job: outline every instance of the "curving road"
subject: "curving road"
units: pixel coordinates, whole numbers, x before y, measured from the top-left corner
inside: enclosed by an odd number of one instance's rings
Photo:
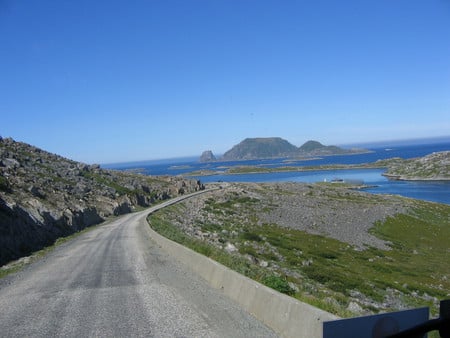
[[[143,212],[126,215],[80,236],[60,246],[44,258],[15,274],[0,281],[0,336],[5,337],[203,337],[277,337],[273,332],[225,297],[217,290],[211,288],[202,280],[161,251],[150,238],[147,229],[146,216],[151,210],[175,202],[171,201]]]

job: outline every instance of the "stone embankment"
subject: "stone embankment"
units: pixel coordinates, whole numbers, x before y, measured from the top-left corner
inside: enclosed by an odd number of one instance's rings
[[[68,235],[84,228],[101,222],[110,216],[128,213],[139,207],[147,207],[159,201],[187,193],[205,189],[199,181],[172,177],[156,177],[102,169],[99,165],[89,165],[73,161],[47,152],[27,144],[15,141],[9,138],[5,139],[0,138],[0,265],[29,254],[34,251],[51,244],[59,237]]]

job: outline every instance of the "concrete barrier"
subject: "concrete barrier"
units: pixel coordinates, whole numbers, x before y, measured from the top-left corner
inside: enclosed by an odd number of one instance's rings
[[[284,337],[294,337],[323,338],[323,322],[340,318],[310,305],[278,292],[246,277],[226,267],[207,257],[193,251],[160,235],[147,226],[150,236],[162,249],[202,277],[213,287],[222,290],[224,294],[239,304],[246,310],[280,335]]]

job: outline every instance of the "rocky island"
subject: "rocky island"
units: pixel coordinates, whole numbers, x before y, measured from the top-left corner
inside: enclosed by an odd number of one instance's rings
[[[229,161],[274,158],[287,157],[291,156],[297,152],[297,147],[296,147],[284,139],[277,137],[272,138],[247,138],[224,153],[223,160]]]
[[[199,161],[202,163],[208,162],[212,162],[217,160],[212,151],[210,150],[205,150],[200,157]]]
[[[361,153],[369,151],[362,149],[346,149],[335,146],[326,146],[317,141],[309,141],[299,147],[297,147],[286,140],[279,137],[270,137],[268,138],[247,138],[224,153],[220,160],[227,161],[252,160],[257,159],[283,158],[306,158],[316,156],[324,156]],[[205,151],[200,159],[206,161],[211,155]]]
[[[155,203],[178,195],[203,189],[199,181],[167,176],[163,177],[146,176],[134,173],[105,170],[98,165],[89,165],[67,159],[32,146],[9,138],[0,139],[0,265],[29,254],[51,244],[59,237],[71,234],[92,225],[100,223],[110,216],[128,213],[139,207],[147,207]]]

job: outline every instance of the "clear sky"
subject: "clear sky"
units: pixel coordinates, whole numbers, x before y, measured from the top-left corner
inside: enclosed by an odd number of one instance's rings
[[[279,136],[298,146],[312,138],[327,145],[450,135],[450,0],[300,0],[296,1],[234,0],[94,0],[0,0],[0,135],[33,144],[51,152],[88,163],[105,163],[199,155],[206,149],[221,154],[245,138]]]

